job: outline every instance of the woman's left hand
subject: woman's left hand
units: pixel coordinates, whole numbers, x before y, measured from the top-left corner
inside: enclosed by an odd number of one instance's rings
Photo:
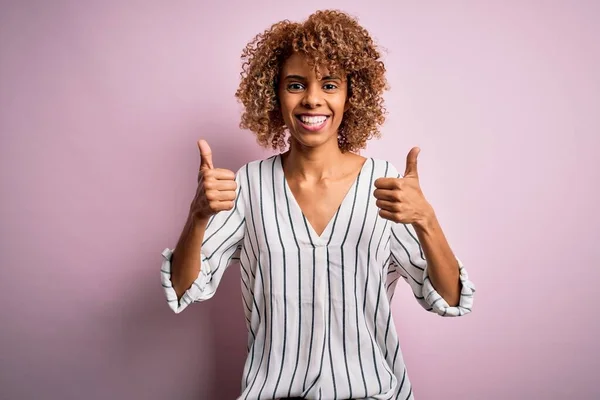
[[[425,198],[420,187],[417,166],[417,157],[420,151],[419,147],[413,147],[407,155],[405,174],[402,178],[380,178],[375,181],[375,188],[374,195],[377,200],[376,205],[380,208],[379,215],[384,218],[397,223],[412,224],[419,226],[425,226],[427,221],[433,216],[434,212],[432,207]]]

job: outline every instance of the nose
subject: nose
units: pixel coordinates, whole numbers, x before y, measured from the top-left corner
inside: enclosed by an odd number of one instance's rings
[[[302,105],[307,108],[316,108],[321,106],[323,102],[319,88],[314,85],[309,85],[306,90],[302,100]]]

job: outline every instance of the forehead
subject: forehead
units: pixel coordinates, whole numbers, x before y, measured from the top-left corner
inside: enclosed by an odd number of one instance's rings
[[[287,58],[282,67],[282,71],[281,72],[283,76],[292,75],[298,75],[310,77],[315,75],[314,68],[309,65],[307,58],[304,54],[298,53],[294,53],[289,57]],[[318,69],[320,74],[323,76],[327,76],[330,72],[328,68],[321,65]]]

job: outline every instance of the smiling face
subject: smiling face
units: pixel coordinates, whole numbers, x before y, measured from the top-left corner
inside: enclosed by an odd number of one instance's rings
[[[292,144],[296,143],[302,146],[314,148],[325,144],[337,146],[337,133],[344,114],[348,106],[347,99],[347,83],[345,77],[339,76],[331,76],[326,68],[319,68],[320,80],[316,74],[314,69],[309,65],[304,56],[298,53],[293,53],[285,62],[282,68],[279,83],[278,93],[282,115],[286,125],[292,137]]]

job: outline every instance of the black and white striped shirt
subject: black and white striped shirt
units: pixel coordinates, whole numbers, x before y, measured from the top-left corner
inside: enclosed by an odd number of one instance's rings
[[[202,248],[200,276],[178,301],[170,280],[170,262],[172,251],[168,248],[163,252],[162,283],[170,308],[178,314],[190,304],[210,299],[214,294],[227,267],[238,260],[241,266],[242,296],[248,332],[248,353],[243,372],[240,399],[275,399],[289,397],[302,397],[310,399],[413,399],[410,379],[407,375],[390,307],[396,284],[401,277],[409,284],[417,301],[427,310],[443,316],[461,316],[471,311],[475,289],[459,259],[462,294],[458,307],[450,307],[431,285],[424,254],[412,225],[398,224],[380,218],[373,194],[375,180],[380,177],[401,177],[389,162],[368,158],[336,213],[319,237],[303,214],[284,177],[281,155],[264,160],[250,162],[235,174],[238,185],[235,207],[230,211],[218,213],[208,223]]]

